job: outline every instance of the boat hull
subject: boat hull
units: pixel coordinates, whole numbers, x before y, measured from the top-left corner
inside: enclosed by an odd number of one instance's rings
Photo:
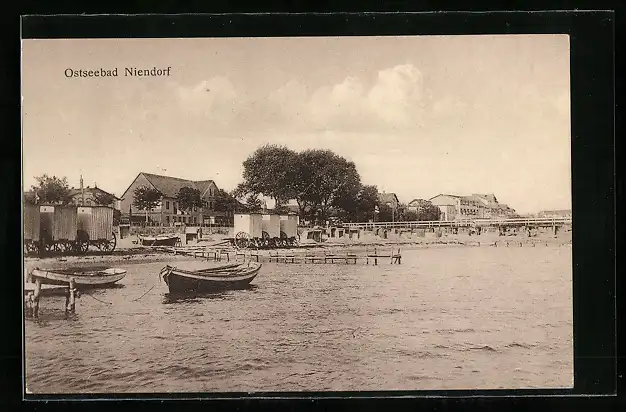
[[[178,236],[164,237],[143,237],[139,236],[140,241],[142,246],[175,246],[180,239]]]
[[[30,276],[33,282],[39,279],[42,284],[53,285],[68,285],[72,278],[77,286],[88,287],[95,287],[111,285],[123,279],[126,275],[126,271],[119,269],[108,269],[92,273],[73,273],[48,270],[34,269]]]
[[[229,290],[237,290],[247,288],[260,271],[261,265],[256,265],[249,269],[243,268],[237,268],[242,265],[238,265],[237,267],[215,271],[208,270],[201,274],[195,274],[191,272],[180,271],[175,268],[170,268],[163,276],[169,290],[170,294],[189,293],[208,293]]]

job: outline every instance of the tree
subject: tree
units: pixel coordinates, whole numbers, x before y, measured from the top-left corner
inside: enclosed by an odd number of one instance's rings
[[[28,192],[24,193],[24,203],[27,204],[35,205],[37,202],[36,196],[34,192],[30,191],[32,192]]]
[[[298,154],[296,171],[295,176],[296,180],[292,186],[296,192],[296,198],[301,212],[308,208],[311,218],[324,222],[331,207],[348,203],[352,200],[360,185],[360,177],[356,169],[355,164],[329,150],[309,149]]]
[[[38,183],[37,187],[32,185],[32,189],[35,193],[35,195],[38,199],[37,203],[62,204],[68,204],[72,203],[72,198],[70,189],[66,177],[58,178],[55,176],[50,177],[46,174],[35,178]]]
[[[181,187],[177,195],[177,198],[179,209],[189,212],[196,208],[202,208],[203,204],[200,191],[197,189],[189,187]]]
[[[367,221],[371,219],[374,220],[375,209],[379,204],[379,195],[377,187],[372,185],[364,185],[359,192],[357,199],[358,203],[357,204],[356,217],[357,221]]]
[[[97,205],[105,206],[109,206],[110,205],[114,202],[115,198],[116,197],[111,194],[107,193],[103,191],[96,191],[94,194],[94,200]]]
[[[294,197],[295,193],[294,183],[296,182],[294,168],[297,158],[297,153],[284,146],[272,145],[265,145],[258,149],[243,162],[243,178],[244,182],[237,186],[234,194],[239,197],[262,194],[274,199],[277,206]]]
[[[412,206],[416,208],[416,220],[423,221],[435,221],[439,220],[441,213],[440,209],[429,201],[421,199],[417,199]]]
[[[219,188],[215,198],[214,209],[221,212],[234,213],[240,210],[241,208],[239,201],[231,194]]]
[[[148,211],[154,209],[160,202],[163,196],[163,194],[158,190],[154,188],[146,186],[140,186],[142,187],[137,187],[134,191],[133,205],[140,210],[144,210],[146,213],[146,225],[148,222]]]
[[[260,199],[255,195],[251,194],[246,199],[246,205],[249,212],[257,212],[261,211],[262,207],[262,203]]]

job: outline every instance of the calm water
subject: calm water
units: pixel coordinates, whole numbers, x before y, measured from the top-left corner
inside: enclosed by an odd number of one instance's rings
[[[25,322],[27,390],[36,393],[116,392],[390,390],[500,388],[571,387],[573,379],[571,247],[556,247],[450,248],[403,251],[403,265],[305,265],[265,264],[251,289],[202,298],[170,301],[165,283],[158,283],[157,273],[165,263],[135,264],[121,266],[129,271],[120,288],[89,292],[77,301],[77,315],[72,320],[63,320],[64,297],[43,297],[39,322]],[[156,287],[139,301],[134,301],[156,283]]]

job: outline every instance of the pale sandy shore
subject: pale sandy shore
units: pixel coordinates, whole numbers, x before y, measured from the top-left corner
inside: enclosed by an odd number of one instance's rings
[[[329,253],[335,250],[370,251],[375,248],[381,251],[447,247],[504,247],[557,246],[571,244],[571,232],[566,232],[555,237],[546,235],[536,237],[516,236],[500,236],[490,233],[478,236],[458,235],[445,235],[438,237],[430,234],[422,237],[408,234],[391,235],[387,240],[367,233],[356,239],[341,238],[335,239],[328,239],[320,243],[310,240],[301,240],[299,248],[279,249],[272,252],[281,253],[296,253],[301,250],[311,254],[317,251]],[[144,247],[134,243],[132,237],[120,240],[115,252],[107,254],[96,251],[90,251],[84,256],[55,256],[43,258],[33,257],[25,257],[24,261],[25,277],[35,267],[51,269],[58,268],[124,265],[157,262],[171,262],[195,259],[190,255],[195,250],[212,250],[221,249],[229,252],[231,259],[235,258],[237,250],[223,243],[225,236],[214,235],[199,242],[192,242],[179,248],[173,254],[173,249]],[[269,249],[257,253],[269,256]],[[257,252],[246,250],[246,254]]]

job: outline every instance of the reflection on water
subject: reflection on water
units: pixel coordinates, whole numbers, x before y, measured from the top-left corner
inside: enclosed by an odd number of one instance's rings
[[[233,299],[238,295],[234,292],[254,292],[258,287],[255,285],[250,284],[243,288],[241,288],[235,291],[231,290],[227,290],[210,292],[181,292],[173,293],[165,292],[163,302],[165,304],[173,304],[189,302],[198,302],[204,299],[215,299],[222,300]]]
[[[64,309],[65,297],[43,297],[39,320],[25,322],[27,388],[34,393],[110,392],[317,391],[570,387],[573,375],[571,279],[571,249],[567,247],[536,248],[449,248],[403,251],[403,265],[302,265],[266,263],[248,289],[200,295],[172,296],[157,275],[164,263],[132,264],[123,267],[129,274],[114,288],[87,291],[77,302],[76,313],[66,320]]]

